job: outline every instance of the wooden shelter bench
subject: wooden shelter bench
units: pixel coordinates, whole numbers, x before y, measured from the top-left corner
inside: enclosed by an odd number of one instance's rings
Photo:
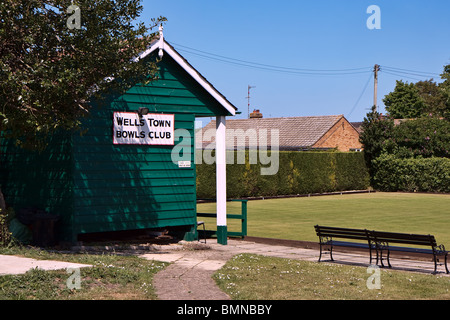
[[[386,259],[390,268],[390,252],[393,251],[412,253],[428,254],[433,255],[434,267],[434,273],[437,273],[437,266],[440,258],[443,257],[446,272],[448,275],[449,271],[447,264],[448,251],[446,251],[444,245],[437,245],[436,238],[432,235],[425,235],[401,233],[387,232],[363,229],[357,229],[330,227],[315,225],[316,234],[319,238],[320,250],[319,263],[321,259],[324,249],[329,252],[331,260],[334,261],[332,255],[333,247],[338,246],[369,249],[370,256],[370,265],[372,262],[372,251],[376,250],[376,265],[379,260],[384,268],[383,259],[383,252],[386,252]],[[336,241],[332,238],[340,238],[364,241],[362,242],[352,242]],[[391,246],[392,243],[399,244],[410,245],[406,247]],[[429,247],[427,248],[419,248],[421,247]]]

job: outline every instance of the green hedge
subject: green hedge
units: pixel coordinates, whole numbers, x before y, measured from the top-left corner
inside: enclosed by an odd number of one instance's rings
[[[246,164],[227,164],[227,198],[233,198],[286,195],[291,195],[367,189],[369,185],[369,175],[362,153],[356,152],[343,153],[339,152],[287,152],[279,151],[279,168],[276,175],[261,175],[261,164],[250,164],[248,160],[249,156],[246,151]],[[215,180],[215,164],[197,164],[197,198],[214,198],[216,189]],[[228,158],[232,156],[237,159],[236,154],[228,154]]]
[[[435,192],[447,193],[450,192],[450,159],[434,157],[430,158],[409,158],[403,159],[397,158],[393,155],[387,155],[385,154],[372,161],[374,172],[373,183],[375,188],[381,191],[404,191]]]

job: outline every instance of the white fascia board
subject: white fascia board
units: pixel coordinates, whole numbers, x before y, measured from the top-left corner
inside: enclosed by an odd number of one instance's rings
[[[205,80],[194,68],[187,63],[184,58],[180,56],[177,52],[172,49],[170,45],[165,45],[164,41],[159,40],[153,45],[148,49],[135,58],[134,61],[138,61],[144,58],[149,54],[156,50],[160,50],[161,46],[165,53],[169,54],[185,71],[223,106],[233,117],[236,113],[235,107],[230,104],[216,89],[212,87],[210,83]]]

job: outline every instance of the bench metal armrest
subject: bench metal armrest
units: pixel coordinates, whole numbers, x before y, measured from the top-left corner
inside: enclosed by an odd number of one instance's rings
[[[436,255],[443,255],[448,253],[445,249],[445,247],[442,243],[441,245],[435,246],[433,247],[433,251],[434,251]]]
[[[333,244],[332,243],[332,237],[326,236],[319,236],[319,238],[320,244],[325,245]]]
[[[375,241],[375,245],[377,249],[384,250],[389,250],[389,243],[384,241]]]

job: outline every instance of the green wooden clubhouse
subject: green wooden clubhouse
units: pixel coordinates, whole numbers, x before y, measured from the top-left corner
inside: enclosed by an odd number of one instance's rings
[[[48,148],[44,151],[32,153],[18,149],[6,140],[2,142],[0,182],[7,204],[17,210],[26,207],[39,208],[60,217],[57,227],[57,240],[67,242],[76,242],[79,235],[102,232],[177,227],[183,230],[186,240],[197,239],[196,184],[194,123],[196,117],[216,117],[217,128],[216,166],[218,243],[227,243],[226,210],[225,147],[225,118],[236,114],[236,108],[219,92],[165,40],[161,28],[159,37],[150,44],[149,48],[135,59],[137,64],[159,58],[159,79],[146,85],[136,84],[124,94],[108,97],[108,105],[100,107],[92,103],[91,115],[83,120],[83,129],[87,129],[85,134],[74,133],[50,136]],[[174,148],[183,149],[182,160],[173,161]]]

